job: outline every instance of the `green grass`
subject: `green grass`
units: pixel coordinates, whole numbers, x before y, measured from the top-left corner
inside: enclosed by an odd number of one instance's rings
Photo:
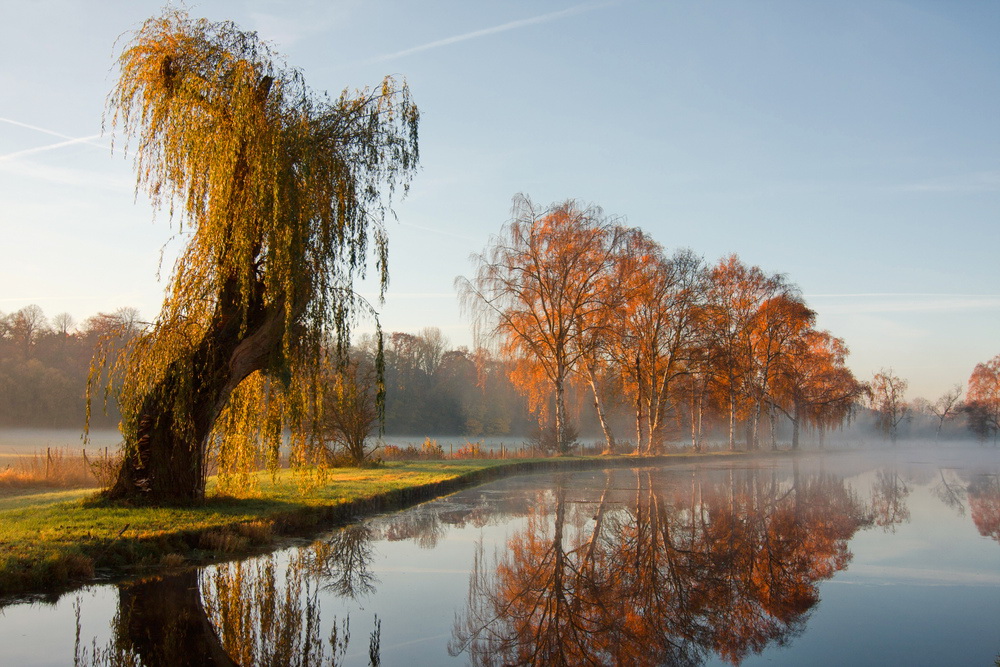
[[[325,484],[303,492],[293,472],[283,469],[273,483],[269,474],[260,474],[258,496],[247,498],[211,497],[204,505],[184,507],[126,507],[109,505],[95,500],[96,490],[78,490],[0,497],[0,595],[61,588],[75,580],[92,576],[96,568],[155,568],[166,557],[200,561],[248,551],[270,544],[276,535],[310,528],[324,519],[339,520],[337,508],[352,509],[391,493],[454,480],[460,476],[503,463],[499,461],[452,461],[444,462],[395,462],[369,469],[338,469],[329,472]]]
[[[247,498],[210,497],[203,505],[180,507],[127,507],[110,505],[95,499],[95,490],[75,490],[0,498],[0,598],[23,593],[56,592],[92,577],[97,569],[121,573],[154,570],[166,564],[197,563],[246,554],[271,547],[281,535],[313,532],[321,527],[346,522],[360,515],[395,509],[505,475],[544,470],[662,462],[664,458],[610,457],[569,457],[556,459],[462,460],[390,462],[376,468],[331,470],[323,484],[303,491],[293,471],[283,470],[273,482],[268,473],[260,473],[258,496]],[[688,455],[665,457],[683,462]]]

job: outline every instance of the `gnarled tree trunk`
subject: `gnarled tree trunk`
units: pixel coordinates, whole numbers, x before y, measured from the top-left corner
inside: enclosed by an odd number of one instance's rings
[[[177,361],[169,366],[164,376],[144,398],[138,417],[137,442],[126,443],[124,457],[115,482],[106,494],[110,499],[146,502],[196,502],[205,498],[207,440],[217,418],[237,385],[253,372],[265,368],[268,358],[281,348],[285,313],[279,304],[264,305],[261,298],[255,298],[244,312],[236,296],[235,280],[226,290],[207,332],[188,360]]]

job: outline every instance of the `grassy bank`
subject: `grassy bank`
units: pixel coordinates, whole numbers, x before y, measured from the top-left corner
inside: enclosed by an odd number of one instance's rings
[[[324,483],[303,492],[293,472],[284,469],[273,482],[269,474],[260,475],[258,496],[251,498],[211,497],[205,504],[191,507],[157,508],[116,507],[94,502],[92,489],[0,498],[0,599],[31,593],[58,593],[101,574],[114,575],[240,556],[272,547],[282,536],[309,533],[372,513],[397,509],[469,486],[510,475],[534,472],[655,464],[723,458],[742,455],[722,453],[695,456],[682,454],[658,457],[571,457],[555,459],[410,461],[390,462],[372,469],[338,469],[330,471]]]

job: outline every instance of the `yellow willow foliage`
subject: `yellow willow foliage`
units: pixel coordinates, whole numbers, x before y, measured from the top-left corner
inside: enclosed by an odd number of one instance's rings
[[[283,573],[276,557],[272,555],[252,561],[240,561],[220,565],[204,574],[201,579],[200,590],[206,615],[227,655],[240,665],[316,665],[326,663],[325,646],[320,634],[321,626],[318,582],[303,566],[301,556],[292,558]],[[331,641],[335,659],[338,646]]]
[[[417,131],[419,114],[406,85],[388,77],[373,90],[347,91],[334,99],[307,89],[300,72],[285,65],[268,44],[230,23],[192,19],[183,11],[169,9],[145,22],[124,47],[119,59],[120,79],[108,99],[110,125],[124,133],[126,150],[134,152],[138,188],[147,191],[157,208],[165,209],[187,242],[174,266],[160,314],[150,328],[117,352],[107,345],[95,358],[90,389],[103,381],[120,403],[126,447],[137,440],[139,412],[157,387],[158,409],[174,414],[173,428],[180,438],[191,427],[192,398],[201,373],[196,350],[212,349],[213,332],[236,321],[241,337],[263,320],[268,323],[266,363],[241,385],[237,376],[210,438],[220,456],[220,471],[228,473],[274,462],[282,430],[292,430],[293,462],[308,464],[317,457],[305,451],[315,439],[301,430],[313,424],[325,349],[342,359],[349,345],[351,325],[360,314],[372,314],[371,306],[352,290],[354,277],[363,277],[371,248],[383,292],[387,284],[387,239],[383,223],[397,186],[406,190],[418,160]],[[165,377],[172,382],[162,397]]]
[[[208,443],[218,462],[218,492],[229,495],[256,495],[259,491],[258,478],[252,472],[265,467],[275,475],[281,463],[282,427],[286,421],[284,411],[285,401],[272,397],[271,382],[262,374],[258,372],[248,377],[237,389],[226,408],[221,413]]]

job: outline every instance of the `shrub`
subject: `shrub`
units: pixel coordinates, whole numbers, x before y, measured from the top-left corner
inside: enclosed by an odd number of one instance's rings
[[[444,452],[442,447],[436,441],[426,437],[420,452],[422,459],[433,460],[439,460],[444,458]]]
[[[475,443],[467,442],[467,444],[454,453],[454,458],[463,459],[475,459],[484,458],[483,452],[480,443]]]

